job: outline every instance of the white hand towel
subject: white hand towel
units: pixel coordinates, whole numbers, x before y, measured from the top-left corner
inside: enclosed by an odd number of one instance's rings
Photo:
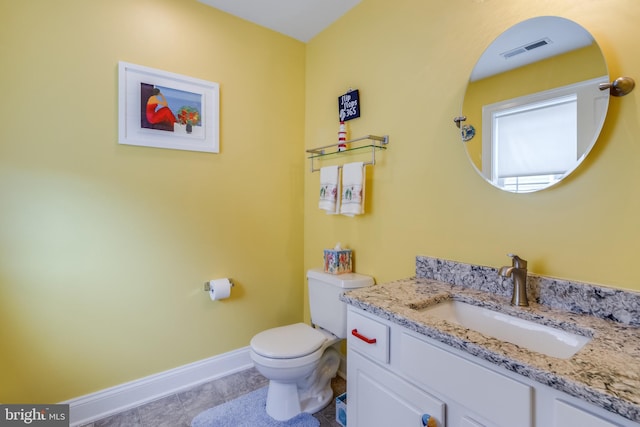
[[[342,197],[340,209],[340,213],[347,216],[359,215],[364,213],[365,191],[365,167],[363,162],[347,163],[343,166],[342,177]]]
[[[319,208],[326,211],[327,214],[337,214],[340,212],[339,207],[339,197],[338,199],[340,181],[339,178],[339,170],[338,166],[328,166],[320,169],[320,187]]]

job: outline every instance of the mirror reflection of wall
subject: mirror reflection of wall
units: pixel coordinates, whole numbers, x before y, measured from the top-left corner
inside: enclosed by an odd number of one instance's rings
[[[517,24],[498,37],[482,55],[472,73],[464,99],[462,112],[466,119],[465,124],[475,127],[475,137],[465,142],[468,156],[472,164],[485,179],[497,187],[511,192],[530,192],[546,188],[556,183],[575,169],[592,148],[602,127],[608,106],[609,93],[599,89],[599,84],[609,82],[607,67],[600,49],[588,32],[573,22],[559,17],[539,17]]]

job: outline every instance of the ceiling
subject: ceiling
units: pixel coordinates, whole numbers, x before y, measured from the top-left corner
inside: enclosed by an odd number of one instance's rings
[[[582,27],[576,23],[567,19],[553,16],[542,16],[523,21],[506,30],[492,42],[479,59],[471,75],[470,81],[474,81],[510,70],[590,45],[595,42],[593,37]],[[538,48],[529,49],[529,46],[535,45],[544,39],[544,45]]]
[[[487,49],[478,62],[471,75],[471,81],[477,80],[594,43],[589,33],[575,23],[562,18],[545,16],[524,21],[501,34]],[[363,0],[197,0],[200,2],[240,18],[270,29],[306,43],[341,17]],[[503,56],[510,51],[519,50],[526,45],[543,39],[548,42],[543,49],[530,50],[526,55],[507,57]]]
[[[303,42],[307,42],[338,19],[362,0],[197,0],[200,2],[238,17],[286,35]]]

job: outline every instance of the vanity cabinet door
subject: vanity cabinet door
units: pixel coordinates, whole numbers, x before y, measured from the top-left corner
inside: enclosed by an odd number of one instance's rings
[[[461,422],[461,426],[464,427],[486,427],[482,424],[481,424],[475,420],[467,416],[466,416],[462,418]]]
[[[533,391],[532,387],[486,368],[434,345],[405,331],[400,331],[399,366],[400,371],[418,385],[432,390],[439,395],[446,396],[451,409],[451,422],[458,425],[457,414],[465,415],[464,425],[472,425],[480,423],[473,414],[497,427],[533,427]]]
[[[348,356],[348,362],[347,395],[348,399],[347,414],[347,426],[352,427],[390,427],[394,426],[411,427],[423,427],[422,419],[424,414],[428,414],[436,420],[437,427],[445,427],[445,404],[427,393],[415,387],[401,379],[386,369],[364,357],[353,349],[349,349]]]
[[[618,427],[619,425],[610,422],[586,411],[564,402],[556,399],[554,403],[554,413],[553,426],[556,427],[574,426],[587,427]]]

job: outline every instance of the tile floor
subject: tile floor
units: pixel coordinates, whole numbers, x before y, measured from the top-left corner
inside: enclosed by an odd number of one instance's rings
[[[84,426],[82,427],[189,427],[192,419],[201,412],[205,410],[267,385],[269,381],[252,368],[169,396],[164,398],[109,417]],[[338,376],[332,380],[332,387],[334,391],[334,398],[329,406],[314,415],[320,422],[320,427],[341,427],[335,420],[335,397],[346,391],[346,381]]]

